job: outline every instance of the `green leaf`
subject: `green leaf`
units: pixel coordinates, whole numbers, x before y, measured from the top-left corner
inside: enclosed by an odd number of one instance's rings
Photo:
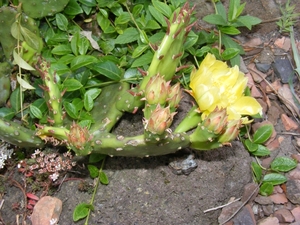
[[[158,1],[156,0],[152,0],[152,3],[155,8],[165,16],[168,18],[170,18],[172,14],[172,10],[171,9],[168,5],[163,2]]]
[[[253,152],[255,152],[258,148],[258,144],[254,143],[248,139],[247,138],[244,142],[245,145],[248,151],[252,153]]]
[[[80,55],[85,55],[87,52],[90,46],[90,44],[89,40],[85,37],[80,37],[78,41],[78,50]]]
[[[237,21],[241,23],[245,26],[250,30],[251,30],[253,25],[256,25],[262,22],[261,21],[259,18],[247,15],[245,16],[240,16]]]
[[[92,99],[93,100],[94,100],[98,97],[101,92],[101,89],[97,88],[91,88],[93,89],[89,89],[85,94],[85,95],[89,95]]]
[[[70,53],[72,53],[72,52],[71,48],[69,44],[61,44],[56,46],[52,49],[51,53],[57,55],[66,55]]]
[[[232,26],[220,26],[219,29],[222,33],[230,35],[236,35],[241,33],[238,29]]]
[[[146,65],[149,65],[151,62],[153,57],[153,53],[150,51],[147,52],[139,57],[133,62],[131,66],[132,68],[139,67]]]
[[[89,210],[94,210],[94,209],[93,205],[85,203],[81,203],[79,204],[75,207],[75,208],[73,212],[73,221],[75,222],[84,218],[88,216]]]
[[[64,10],[64,14],[70,15],[73,16],[83,13],[83,11],[79,4],[78,4],[77,0],[70,0],[68,4],[65,8]]]
[[[22,29],[20,29],[23,36],[25,40],[29,46],[36,50],[40,50],[42,46],[40,46],[40,37],[39,37],[34,33],[25,27],[21,26],[19,27]]]
[[[150,5],[149,6],[148,8],[151,14],[156,21],[160,23],[163,27],[167,27],[167,24],[164,18],[163,14],[158,11],[157,10],[157,9]]]
[[[138,57],[142,54],[147,50],[149,49],[149,45],[138,45],[135,49],[132,54],[132,58],[136,58]]]
[[[272,184],[268,182],[265,182],[261,185],[259,193],[264,196],[268,196],[272,194],[273,192],[274,187],[273,184]]]
[[[0,108],[0,117],[5,119],[10,120],[15,116],[15,111],[11,108],[2,107],[4,108]]]
[[[121,79],[122,74],[122,70],[119,69],[116,64],[111,61],[106,61],[102,62],[96,63],[91,66],[91,69],[99,73],[100,74],[105,76],[111,79],[111,80],[118,81]]]
[[[80,56],[76,56],[71,62],[71,70],[75,71],[76,70],[82,67],[87,66],[98,61],[96,57],[89,55],[78,55]]]
[[[76,107],[74,108],[78,111],[82,110],[84,105],[82,99],[80,98],[77,98],[73,99],[72,104]]]
[[[13,50],[13,55],[14,61],[17,65],[23,69],[31,71],[36,70],[31,66],[26,62],[26,61],[22,59],[18,53],[17,54],[16,49]]]
[[[63,104],[66,111],[69,116],[73,119],[77,119],[79,115],[78,111],[77,111],[75,106],[71,103],[67,102],[63,102],[65,103]]]
[[[120,16],[115,19],[115,25],[120,24],[118,25],[123,24],[127,24],[131,19],[131,17],[129,13],[127,12],[122,12]]]
[[[71,50],[75,56],[78,56],[78,40],[80,39],[80,35],[79,32],[76,32],[73,36],[71,40]]]
[[[104,172],[102,171],[100,171],[99,176],[100,182],[105,185],[109,184],[109,182],[108,178]]]
[[[138,30],[136,28],[130,27],[126,29],[123,34],[121,34],[116,38],[115,43],[116,44],[125,44],[133,42],[137,40],[138,40],[139,34]]]
[[[225,60],[225,61],[230,59],[234,57],[239,54],[240,50],[236,48],[226,48],[221,55],[222,59]]]
[[[94,0],[80,0],[78,1],[85,5],[89,7],[93,7],[97,6],[97,2]]]
[[[264,125],[262,126],[256,130],[256,131],[253,136],[253,142],[259,144],[265,143],[271,136],[273,132],[273,126],[271,125]]]
[[[263,182],[267,182],[272,184],[273,185],[278,185],[286,182],[287,180],[287,179],[284,175],[276,173],[269,173],[271,174],[266,174],[263,178]]]
[[[85,93],[84,98],[84,107],[87,111],[91,111],[94,105],[94,102],[91,96],[90,95],[86,95]]]
[[[82,86],[82,84],[77,80],[73,78],[72,78],[65,80],[63,83],[63,89],[66,89],[67,92],[72,91],[74,91],[80,89]]]
[[[134,6],[132,12],[133,17],[136,18],[140,17],[140,13],[141,13],[144,7],[142,4],[138,4]]]
[[[252,162],[251,165],[252,171],[255,177],[255,180],[258,184],[261,180],[262,176],[262,169],[259,165],[258,163],[254,162]]]
[[[87,115],[89,114],[85,114],[83,111],[80,115],[80,119],[84,119],[82,120],[78,123],[81,127],[87,127],[85,128],[90,129],[91,123],[92,125],[92,120],[90,119],[85,119],[85,115]]]
[[[264,146],[259,144],[258,145],[258,149],[255,151],[250,153],[253,155],[256,156],[265,156],[270,155],[270,150]]]
[[[206,16],[202,19],[206,22],[214,25],[226,26],[228,25],[226,20],[224,20],[224,19],[221,15],[215,14],[211,14]]]
[[[297,161],[286,157],[277,157],[272,161],[271,166],[270,164],[272,170],[282,172],[287,172],[297,167]]]
[[[93,165],[89,165],[87,166],[91,177],[94,178],[98,177],[99,171],[97,167]]]
[[[91,153],[89,156],[89,163],[96,163],[102,161],[106,156],[106,155],[95,153]]]
[[[68,20],[65,15],[61,14],[63,13],[58,13],[56,14],[55,15],[56,23],[59,29],[63,31],[67,31],[68,24]]]
[[[24,99],[24,95],[22,95],[22,99],[20,99],[20,89],[19,87],[15,89],[12,93],[10,97],[10,101],[12,109],[16,112],[19,112],[21,108],[21,101],[22,103]]]
[[[37,107],[31,104],[29,107],[30,111],[30,112],[35,118],[42,119],[43,115],[40,109]]]
[[[145,24],[144,30],[156,30],[161,28],[161,26],[154,20],[149,20],[148,22],[147,20],[146,26]]]
[[[21,87],[25,90],[31,90],[36,89],[31,85],[25,80],[19,76],[17,76],[17,80]]]

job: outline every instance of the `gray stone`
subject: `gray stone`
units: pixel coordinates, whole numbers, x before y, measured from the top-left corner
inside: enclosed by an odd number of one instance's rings
[[[271,64],[267,63],[255,63],[256,68],[260,71],[264,73],[265,73],[271,68]]]
[[[287,198],[293,203],[296,204],[300,204],[300,180],[288,180],[286,184],[286,190],[287,188],[286,194]]]
[[[259,195],[255,198],[255,202],[262,205],[268,205],[273,204],[273,202],[271,198],[264,196]]]
[[[234,217],[233,221],[234,225],[245,225],[243,224],[252,225],[256,225],[256,221],[252,210],[250,205],[248,204],[246,205],[245,205],[239,213]]]
[[[280,78],[283,83],[288,83],[290,76],[292,76],[294,74],[294,70],[289,59],[286,55],[282,55],[278,56],[275,56],[275,59],[273,64],[272,65],[273,68],[276,75]]]

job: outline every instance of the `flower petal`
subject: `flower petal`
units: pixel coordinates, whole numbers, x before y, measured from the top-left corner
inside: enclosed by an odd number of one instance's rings
[[[257,102],[255,98],[248,96],[242,96],[244,97],[239,98],[231,107],[235,109],[239,114],[244,115],[251,115],[262,114],[262,109],[261,105]]]

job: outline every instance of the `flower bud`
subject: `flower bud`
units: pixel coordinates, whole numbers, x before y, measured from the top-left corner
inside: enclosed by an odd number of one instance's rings
[[[233,140],[238,136],[240,128],[241,128],[242,124],[242,120],[230,120],[227,125],[225,132],[219,137],[219,142],[222,143],[227,143]]]
[[[163,78],[162,76],[158,75],[151,77],[145,89],[145,95],[146,101],[150,104],[165,104],[166,101],[168,96],[169,90],[169,83],[171,82],[166,82]]]
[[[170,111],[170,107],[163,108],[158,104],[156,108],[152,113],[149,119],[146,123],[146,125],[145,129],[151,132],[151,133],[158,134],[158,135],[163,134],[166,129],[172,124],[173,118],[176,113],[171,113]]]
[[[182,97],[182,92],[180,87],[180,83],[178,83],[174,85],[169,88],[169,92],[167,100],[168,100],[168,103],[172,110],[172,108],[177,108],[180,101]]]
[[[83,128],[79,125],[75,123],[72,123],[74,124],[70,127],[70,131],[69,134],[67,134],[68,145],[76,152],[78,152],[74,150],[74,148],[77,150],[84,150],[90,147],[91,145],[92,136],[90,135],[88,130],[85,126],[85,128]]]
[[[205,119],[203,122],[203,124],[208,130],[212,131],[216,134],[219,134],[225,131],[227,123],[227,118],[226,109],[221,109],[219,110],[217,106]]]

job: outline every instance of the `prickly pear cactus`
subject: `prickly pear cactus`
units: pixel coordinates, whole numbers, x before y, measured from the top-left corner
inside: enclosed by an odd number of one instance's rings
[[[17,44],[17,39],[12,35],[11,30],[12,26],[16,21],[16,20],[18,13],[16,9],[11,7],[5,6],[4,6],[0,8],[0,27],[1,25],[0,34],[0,42],[7,60],[10,60],[12,53],[15,48]],[[19,22],[22,26],[32,32],[40,39],[39,30],[38,26],[35,20],[34,20],[23,13],[22,13],[20,17],[21,18]]]
[[[44,141],[35,135],[35,131],[28,129],[15,122],[9,121],[5,121],[4,119],[0,119],[0,132],[1,140],[2,140],[20,147],[33,148],[40,148],[44,146]]]
[[[66,6],[68,4],[69,0],[59,0],[61,1],[53,0],[38,0],[40,1],[32,0],[19,0],[20,3],[22,3],[22,8],[23,10],[29,17],[34,18],[42,18],[46,16],[51,16],[57,13],[62,11]]]
[[[9,63],[7,62],[2,62],[4,63],[0,63],[0,107],[4,106],[9,97],[11,92],[10,85],[10,77],[11,67]]]

